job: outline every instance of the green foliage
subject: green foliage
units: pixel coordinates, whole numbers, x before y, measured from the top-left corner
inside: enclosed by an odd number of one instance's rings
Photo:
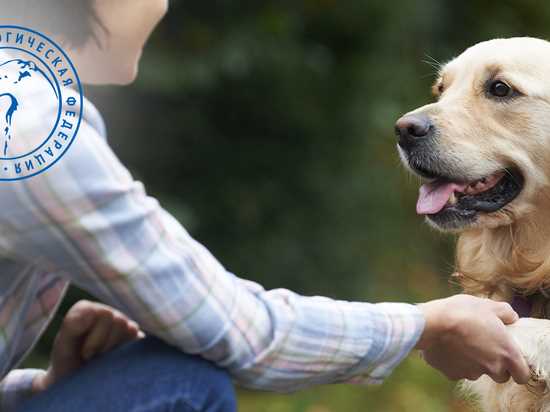
[[[399,164],[394,146],[393,125],[401,113],[427,102],[435,69],[423,61],[446,61],[473,43],[490,38],[521,35],[548,36],[550,5],[536,1],[475,1],[409,0],[392,2],[378,0],[230,1],[172,1],[170,13],[146,49],[138,84],[127,88],[92,88],[88,93],[106,116],[111,143],[123,161],[160,201],[235,274],[262,282],[268,288],[285,287],[307,294],[324,294],[342,299],[422,301],[451,293],[446,280],[452,269],[451,240],[430,232],[413,210],[418,182],[408,177]],[[329,386],[287,396],[241,392],[241,410],[247,412],[414,411],[452,411],[467,410],[452,397],[452,385],[417,360],[408,361],[382,388]],[[53,331],[37,353],[45,355]]]
[[[419,239],[402,235],[409,230],[419,233],[421,241],[429,244],[431,238],[413,212],[414,185],[407,186],[394,150],[393,123],[399,113],[426,99],[429,80],[421,77],[433,69],[422,62],[423,50],[410,39],[378,23],[404,11],[388,11],[382,3],[311,1],[298,4],[273,2],[221,3],[177,2],[146,53],[139,83],[133,88],[116,92],[116,97],[98,98],[111,126],[111,140],[124,160],[171,209],[182,212],[178,216],[233,272],[259,280],[268,287],[290,287],[302,292],[358,299],[423,298],[434,293],[417,293],[403,286],[403,274],[410,272],[409,265],[434,263],[430,248],[418,247]],[[132,124],[120,121],[120,99],[124,100]],[[426,19],[425,13],[418,13],[418,28]],[[401,287],[390,291],[389,283],[396,281]],[[412,45],[411,49],[400,43],[404,40]],[[421,33],[438,30],[422,28]],[[416,79],[407,84],[402,79]]]
[[[411,357],[381,386],[366,387],[350,385],[331,385],[316,388],[292,395],[277,395],[255,392],[239,392],[239,411],[244,412],[356,412],[364,411],[379,412],[417,411],[428,412],[439,412],[443,411],[464,412],[472,410],[467,403],[454,396],[455,390],[453,384],[446,381],[436,372],[425,367],[422,361],[417,357]]]

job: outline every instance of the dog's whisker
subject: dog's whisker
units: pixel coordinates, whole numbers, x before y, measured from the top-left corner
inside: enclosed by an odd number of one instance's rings
[[[431,62],[424,60],[422,60],[422,63],[424,63],[428,65],[434,69],[436,70],[436,75],[437,73],[440,69],[440,67],[438,65],[434,64]],[[431,74],[433,74],[432,72]]]
[[[425,53],[425,57],[429,59],[430,60],[423,60],[423,62],[424,62],[431,65],[435,68],[439,70],[442,66],[442,63],[436,59],[432,56],[427,53]]]
[[[420,76],[421,79],[424,79],[430,77],[436,77],[437,75],[437,73],[430,72],[430,73],[425,74]]]
[[[515,183],[518,185],[520,185],[520,182],[518,182],[516,176],[508,169],[504,169],[504,173]]]

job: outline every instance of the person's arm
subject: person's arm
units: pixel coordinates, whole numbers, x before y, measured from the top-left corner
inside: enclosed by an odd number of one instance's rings
[[[229,273],[205,248],[192,239],[179,223],[152,198],[147,196],[141,184],[133,180],[105,142],[88,123],[83,123],[76,141],[64,157],[47,172],[13,185],[12,208],[18,215],[18,231],[10,234],[11,249],[18,259],[37,264],[47,270],[61,271],[74,283],[135,319],[145,331],[158,336],[188,353],[199,354],[228,369],[242,384],[274,390],[290,390],[316,383],[341,381],[363,374],[373,381],[380,381],[415,344],[423,328],[423,317],[416,307],[403,304],[373,305],[303,297],[286,290],[263,291]]]
[[[320,297],[303,297],[286,290],[266,291],[229,273],[204,247],[191,238],[181,225],[152,198],[147,196],[141,183],[135,182],[102,138],[85,122],[80,135],[65,157],[47,172],[13,186],[17,193],[9,199],[19,202],[12,207],[19,214],[18,231],[9,235],[13,254],[52,270],[61,271],[76,284],[135,319],[145,331],[158,336],[188,353],[200,355],[229,370],[238,382],[246,386],[263,389],[289,391],[315,384],[347,381],[380,382],[416,343],[424,330],[424,316],[417,307],[404,304],[373,304],[336,301]],[[494,336],[483,330],[480,338],[496,345],[503,335]],[[499,353],[488,362],[499,371],[501,357],[510,353]],[[468,336],[454,334],[444,331],[446,336]]]
[[[383,303],[375,304],[339,301],[323,297],[304,297],[284,289],[266,291],[260,286],[247,281],[239,281],[246,285],[252,285],[247,288],[268,311],[269,318],[260,320],[272,330],[262,349],[248,359],[248,363],[232,371],[241,383],[252,388],[283,391],[296,390],[310,385],[340,382],[371,384],[381,383],[413,348],[424,330],[424,316],[417,306],[400,303]]]
[[[4,306],[8,311],[1,323],[7,332],[3,356],[9,356],[10,367],[17,367],[30,352],[49,323],[65,294],[68,283],[60,278],[53,272],[47,273],[27,263],[15,261],[3,256],[0,260],[0,270],[3,278],[16,283],[18,287],[4,290],[3,302]],[[11,371],[0,381],[0,411],[7,412],[17,411],[21,403],[33,394],[33,383],[47,372],[39,369],[16,369]],[[10,338],[13,334],[13,327],[17,327],[16,340]],[[10,320],[14,322],[10,324]]]

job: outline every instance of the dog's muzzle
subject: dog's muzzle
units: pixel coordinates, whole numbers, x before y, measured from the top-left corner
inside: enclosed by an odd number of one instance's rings
[[[406,115],[397,120],[395,127],[395,132],[398,139],[398,143],[401,148],[407,152],[410,151],[427,139],[433,136],[434,132],[434,126],[430,118],[425,115],[417,114],[412,114],[410,115]]]

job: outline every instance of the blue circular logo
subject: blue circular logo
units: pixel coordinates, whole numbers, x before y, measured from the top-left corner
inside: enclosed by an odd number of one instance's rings
[[[75,68],[68,56],[54,41],[39,32],[19,26],[0,26],[0,181],[20,180],[31,177],[43,172],[55,164],[67,151],[77,135],[81,122],[83,107],[83,93],[81,84]]]

